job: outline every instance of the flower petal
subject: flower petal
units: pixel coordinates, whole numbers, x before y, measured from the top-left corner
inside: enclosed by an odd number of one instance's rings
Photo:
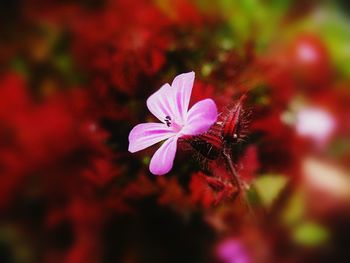
[[[164,142],[162,146],[156,151],[151,160],[149,168],[150,168],[151,173],[155,174],[156,175],[162,175],[168,173],[171,169],[173,165],[174,160],[177,147],[177,137],[173,137]]]
[[[215,102],[211,99],[206,99],[196,103],[188,112],[186,124],[181,131],[182,134],[191,135],[195,135],[200,134],[205,132],[214,124],[217,119],[217,108]]]
[[[176,90],[175,93],[175,101],[178,112],[180,117],[184,120],[187,113],[191,95],[194,82],[195,74],[193,71],[192,72],[186,73],[181,74],[176,77],[175,78],[172,83],[172,88]]]
[[[172,119],[177,117],[178,115],[178,111],[175,104],[175,91],[168,83],[163,85],[160,89],[151,95],[147,100],[147,106],[150,112],[161,121],[164,122],[166,116],[170,116]]]
[[[131,131],[129,135],[129,152],[133,153],[144,149],[152,145],[161,141],[170,138],[176,134],[171,130],[163,123],[141,123],[143,124],[136,125]]]

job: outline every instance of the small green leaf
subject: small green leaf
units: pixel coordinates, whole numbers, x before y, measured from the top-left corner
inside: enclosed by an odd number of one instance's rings
[[[281,175],[264,175],[260,177],[253,183],[253,184],[261,201],[266,207],[270,207],[283,189],[286,185],[288,180],[285,176]]]
[[[25,62],[25,61],[20,58],[16,58],[11,61],[11,68],[15,71],[25,76],[26,76],[30,73],[28,73],[28,68]]]
[[[56,57],[54,62],[56,65],[57,69],[66,74],[67,74],[71,71],[72,71],[73,66],[73,62],[71,57],[65,54],[60,54],[60,55]]]
[[[213,68],[211,64],[207,63],[203,65],[201,71],[202,75],[205,77],[206,77],[211,73]]]
[[[295,228],[292,234],[293,241],[300,245],[307,246],[317,246],[322,244],[326,241],[327,241],[329,237],[329,233],[327,229],[320,225],[316,223],[312,222],[306,222],[302,224],[301,224]]]
[[[145,156],[144,158],[143,156],[142,163],[145,165],[149,165],[150,161],[150,156]]]
[[[292,195],[288,201],[288,202],[282,213],[281,218],[283,222],[287,225],[291,225],[295,224],[300,221],[303,217],[305,208],[304,203],[304,193],[300,190],[299,190]]]
[[[249,187],[246,192],[245,194],[248,202],[250,202],[248,203],[254,206],[257,204],[259,204],[259,197],[258,197],[256,189],[253,187]]]

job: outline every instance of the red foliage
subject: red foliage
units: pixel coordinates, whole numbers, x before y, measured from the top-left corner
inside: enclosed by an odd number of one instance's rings
[[[321,37],[313,34],[299,34],[288,43],[268,47],[263,53],[257,53],[254,38],[240,46],[241,40],[235,38],[242,35],[246,17],[237,16],[230,22],[216,10],[207,10],[208,16],[204,14],[194,1],[178,0],[92,0],[60,1],[29,0],[25,1],[8,1],[9,11],[0,28],[0,34],[3,40],[0,44],[0,212],[3,222],[0,226],[0,261],[9,262],[2,259],[3,250],[22,256],[22,236],[27,249],[33,253],[31,262],[167,262],[197,261],[202,262],[215,262],[211,257],[221,240],[230,240],[228,248],[244,258],[264,262],[300,262],[312,252],[300,250],[291,241],[291,235],[281,222],[286,204],[295,189],[300,187],[303,161],[307,155],[320,156],[328,154],[346,168],[350,161],[348,133],[350,129],[348,81],[336,75],[326,43]],[[202,165],[196,166],[179,150],[171,173],[161,178],[149,175],[148,166],[151,149],[135,154],[128,153],[128,135],[134,123],[152,121],[146,107],[147,97],[162,83],[173,76],[193,69],[201,80],[194,84],[191,103],[212,97],[221,112],[217,122],[207,133],[179,140],[179,149],[190,145],[190,154],[197,153]],[[324,148],[315,148],[310,140],[297,135],[296,118],[300,106],[324,108],[339,124]],[[259,203],[259,193],[254,191],[254,179],[260,174],[288,176],[288,184],[274,202],[270,210]],[[338,205],[337,213],[347,221],[343,203],[313,204],[323,192],[311,194],[316,189],[307,189],[310,196],[305,205],[305,218],[312,208],[328,211],[327,207]],[[249,194],[257,217],[252,217],[244,200],[244,192],[252,182]],[[350,233],[344,222],[338,227],[346,227],[344,233]],[[230,23],[235,20],[243,22],[237,26]],[[243,94],[247,95],[235,104],[235,100]],[[328,216],[323,212],[315,215],[321,218]]]
[[[42,102],[35,102],[30,96],[24,82],[18,75],[8,74],[1,81],[2,92],[0,114],[2,141],[3,146],[0,151],[2,172],[6,179],[2,185],[2,206],[6,203],[9,195],[15,194],[16,180],[23,180],[25,176],[44,173],[48,180],[56,181],[49,177],[54,176],[60,171],[64,177],[73,172],[77,172],[86,179],[88,178],[99,185],[104,183],[118,173],[112,165],[112,156],[110,150],[103,144],[107,137],[107,133],[98,127],[97,120],[94,120],[85,101],[80,102],[76,98],[88,98],[77,90],[78,93],[59,94]],[[84,163],[88,161],[92,163],[91,167]],[[80,152],[79,158],[75,155]]]
[[[292,65],[292,69],[295,77],[306,89],[318,88],[327,87],[330,83],[332,75],[331,64],[328,51],[326,46],[318,36],[308,34],[310,35],[302,35],[297,38],[292,44],[290,48],[289,60]]]
[[[208,185],[208,181],[206,179],[206,175],[200,172],[192,175],[190,185],[189,185],[191,193],[191,202],[194,204],[198,204],[204,208],[208,208],[212,206],[214,204],[215,198],[215,194],[212,188]]]
[[[169,19],[156,7],[148,1],[126,1],[110,1],[98,12],[91,13],[87,10],[83,10],[76,19],[73,20],[71,27],[73,39],[72,46],[73,53],[82,67],[90,72],[90,77],[94,80],[102,81],[124,93],[131,95],[136,93],[137,89],[145,78],[155,75],[165,63],[165,52],[169,48],[171,37],[169,33],[170,25]]]

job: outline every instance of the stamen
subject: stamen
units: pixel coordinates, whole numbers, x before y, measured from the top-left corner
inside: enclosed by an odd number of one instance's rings
[[[172,120],[170,116],[166,116],[164,120],[164,121],[167,126],[167,127],[171,127],[175,132],[179,132],[183,127],[183,125],[181,124],[179,124],[175,121],[177,120]]]
[[[164,121],[165,121],[166,124],[169,128],[171,124],[171,120],[170,116],[166,116]]]

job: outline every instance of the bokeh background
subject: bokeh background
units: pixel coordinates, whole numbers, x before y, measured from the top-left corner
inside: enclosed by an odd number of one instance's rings
[[[99,0],[3,0],[0,13],[0,263],[80,263],[117,262],[121,263],[206,262],[239,263],[350,262],[350,7],[348,1],[236,0]],[[245,140],[235,146],[235,164],[240,178],[246,189],[241,198],[234,198],[234,186],[220,181],[227,172],[223,163],[216,163],[209,171],[188,148],[178,151],[173,169],[168,175],[158,177],[149,173],[148,164],[155,147],[133,154],[127,152],[129,131],[138,123],[153,120],[145,104],[146,99],[164,83],[169,82],[178,74],[193,70],[197,73],[191,102],[210,97],[214,99],[220,111],[234,104],[242,93],[248,96],[244,106],[250,123]],[[250,212],[244,200],[252,207]]]

